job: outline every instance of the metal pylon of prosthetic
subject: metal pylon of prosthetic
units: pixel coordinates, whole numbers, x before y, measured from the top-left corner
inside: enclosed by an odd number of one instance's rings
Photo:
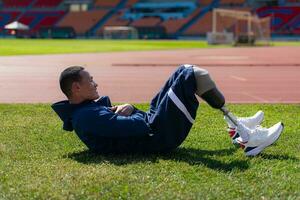
[[[238,126],[238,124],[239,124],[237,119],[224,105],[223,107],[219,109],[222,111],[225,116],[227,116],[230,121],[236,126]]]

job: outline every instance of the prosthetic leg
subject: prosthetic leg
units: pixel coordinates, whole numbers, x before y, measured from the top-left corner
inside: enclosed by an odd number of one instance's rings
[[[238,118],[234,116],[225,106],[225,99],[222,93],[217,89],[216,85],[212,79],[210,77],[209,72],[205,70],[198,67],[193,67],[197,86],[196,94],[208,103],[213,108],[221,110],[226,117],[239,129],[240,129],[239,134],[243,142],[247,142],[249,138],[249,136],[250,130],[236,119]]]
[[[232,130],[232,134],[229,132],[232,139],[244,149],[246,156],[254,156],[260,153],[267,147],[273,144],[278,139],[282,132],[284,127],[283,123],[279,122],[271,127],[267,129],[256,125],[260,124],[263,118],[263,113],[260,111],[256,114],[254,118],[247,118],[246,122],[251,125],[252,128],[247,127],[242,121],[235,116],[226,108],[225,103],[225,99],[222,93],[218,89],[206,70],[197,67],[193,67],[197,86],[196,94],[208,103],[212,107],[221,110],[225,116],[231,121],[234,126]]]
[[[250,129],[243,124],[238,121],[236,116],[235,116],[226,108],[225,103],[225,99],[221,92],[220,92],[216,87],[208,91],[201,95],[201,98],[205,100],[210,106],[216,109],[218,109],[222,111],[224,115],[225,116],[237,127],[239,136],[241,137],[242,142],[246,143],[249,139],[249,135],[251,131]],[[230,136],[233,137],[233,136],[234,135]]]

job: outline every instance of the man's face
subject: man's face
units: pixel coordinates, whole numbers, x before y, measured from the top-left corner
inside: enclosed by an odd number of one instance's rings
[[[79,82],[78,91],[77,89],[78,95],[82,98],[86,100],[94,100],[99,98],[99,95],[97,89],[98,86],[97,83],[94,82],[93,77],[86,71],[84,70],[80,72],[81,77],[81,81]]]

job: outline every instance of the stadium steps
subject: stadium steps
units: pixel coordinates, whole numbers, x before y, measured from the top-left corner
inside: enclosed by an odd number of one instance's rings
[[[175,38],[177,38],[182,35],[183,35],[183,33],[187,30],[197,21],[201,18],[208,12],[212,10],[213,8],[218,7],[218,6],[220,2],[220,0],[213,0],[209,5],[204,7],[204,8],[188,22],[181,27],[174,35]]]
[[[109,19],[110,18],[121,9],[125,6],[128,0],[121,0],[117,5],[116,7],[112,9],[99,21],[93,26],[89,32],[89,34],[87,35],[95,36],[97,32]]]

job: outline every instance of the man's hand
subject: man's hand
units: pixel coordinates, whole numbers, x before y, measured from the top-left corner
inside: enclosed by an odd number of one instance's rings
[[[115,106],[111,107],[111,110],[117,114],[121,115],[122,116],[130,116],[134,110],[134,107],[132,105],[128,104],[122,104],[124,105]]]

